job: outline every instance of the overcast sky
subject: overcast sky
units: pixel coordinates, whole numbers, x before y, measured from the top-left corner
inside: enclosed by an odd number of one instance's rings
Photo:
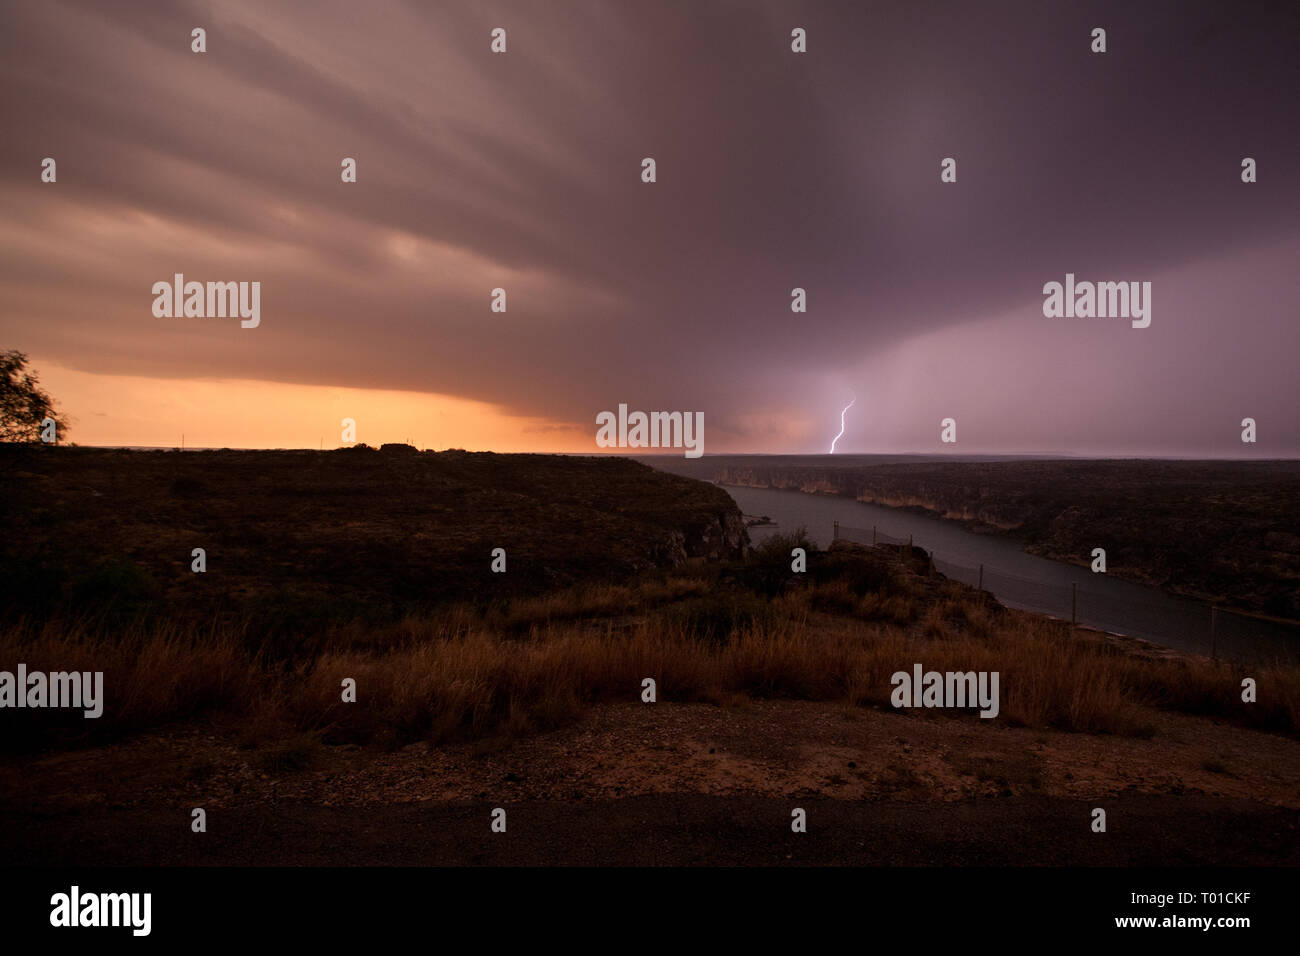
[[[341,416],[356,417],[360,441],[407,440],[429,447],[594,451],[595,414],[618,408],[703,411],[706,451],[825,452],[852,397],[840,451],[1294,456],[1300,453],[1300,122],[1300,5],[1211,3],[637,2],[436,2],[54,0],[0,5],[0,347],[27,351],[86,443],[261,445],[337,446]],[[261,326],[216,318],[155,318],[151,286],[179,272],[196,281],[261,281]],[[1152,321],[1044,318],[1042,286],[1069,273],[1081,280],[1152,282]],[[939,444],[942,417],[957,419],[957,445]],[[1259,444],[1239,442],[1243,417],[1258,420]],[[341,158],[357,158],[358,182],[340,182]],[[508,312],[489,311],[492,288],[507,289]],[[807,289],[808,313],[791,313],[792,288]],[[507,53],[490,52],[492,28],[507,29]],[[1107,53],[1090,52],[1092,28],[1107,29]],[[1258,161],[1258,183],[1241,182],[1242,158]],[[192,28],[207,29],[207,53],[191,53]],[[939,181],[944,157],[957,160],[957,183]],[[45,156],[57,160],[57,183],[39,181]],[[807,54],[790,51],[793,28],[807,30]],[[657,160],[657,183],[641,182],[642,158]]]

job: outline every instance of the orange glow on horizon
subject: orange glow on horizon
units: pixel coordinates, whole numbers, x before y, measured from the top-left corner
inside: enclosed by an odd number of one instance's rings
[[[606,451],[595,446],[595,427],[510,414],[489,403],[441,394],[237,380],[164,379],[92,373],[43,362],[33,355],[31,363],[45,389],[72,423],[66,440],[83,445],[177,447],[182,443],[191,448],[341,448],[342,418],[355,419],[357,442],[377,447],[386,442],[408,442],[418,448],[461,448],[484,451],[598,454]]]

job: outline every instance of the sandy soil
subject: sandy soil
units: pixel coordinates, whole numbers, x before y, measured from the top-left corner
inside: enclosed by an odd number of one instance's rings
[[[899,713],[821,703],[737,700],[729,704],[621,704],[594,708],[575,726],[525,739],[432,748],[420,743],[391,752],[350,746],[319,747],[285,755],[275,747],[245,748],[214,730],[179,729],[90,750],[7,760],[0,769],[0,849],[7,863],[803,863],[979,864],[984,863],[1300,864],[1300,741],[1204,719],[1152,712],[1153,738],[1137,739],[1015,729],[980,722],[979,718]],[[507,835],[490,833],[488,818],[494,806],[508,809]],[[200,805],[208,813],[208,834],[190,833],[190,809]],[[1091,808],[1107,809],[1108,833],[1091,833]],[[791,809],[808,810],[808,833],[790,832]]]

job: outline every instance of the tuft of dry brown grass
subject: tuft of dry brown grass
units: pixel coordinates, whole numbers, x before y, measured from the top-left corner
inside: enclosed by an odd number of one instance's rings
[[[762,618],[731,614],[730,606],[708,604],[707,582],[695,577],[631,587],[608,586],[523,602],[503,611],[458,608],[373,629],[349,624],[322,635],[299,659],[285,660],[262,652],[241,629],[131,628],[110,631],[89,622],[0,629],[0,668],[24,661],[31,670],[103,670],[106,708],[99,721],[51,711],[11,711],[5,718],[22,720],[8,746],[77,743],[207,715],[232,724],[248,742],[290,739],[286,763],[310,759],[310,740],[396,744],[406,741],[497,740],[563,725],[593,703],[640,700],[643,678],[656,680],[658,700],[726,702],[738,696],[838,701],[854,706],[890,707],[891,675],[919,663],[928,671],[999,671],[1002,722],[1098,734],[1151,735],[1151,708],[1206,715],[1285,733],[1300,730],[1300,669],[1292,665],[1243,669],[1196,659],[1146,659],[1042,617],[990,608],[981,595],[944,586],[929,602],[917,592],[859,596],[836,580],[762,601]],[[1259,703],[1241,703],[1241,677],[1258,680]],[[342,702],[343,679],[356,680],[357,702]]]

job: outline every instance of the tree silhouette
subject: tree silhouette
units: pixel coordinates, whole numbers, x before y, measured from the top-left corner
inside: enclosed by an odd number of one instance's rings
[[[0,443],[31,443],[40,441],[43,424],[47,418],[55,421],[57,438],[62,439],[69,428],[69,420],[55,409],[53,399],[40,388],[37,375],[28,369],[28,355],[16,350],[0,352]]]

